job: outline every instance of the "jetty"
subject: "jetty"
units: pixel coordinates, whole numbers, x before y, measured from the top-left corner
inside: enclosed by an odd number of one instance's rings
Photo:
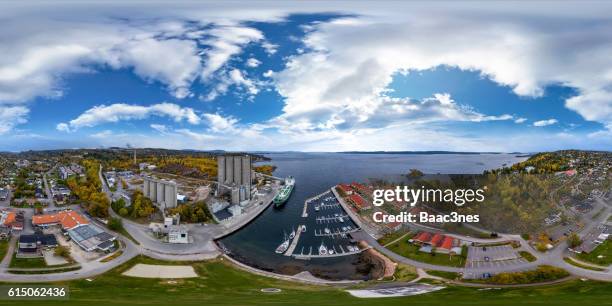
[[[329,190],[327,190],[327,191],[309,198],[305,200],[304,205],[302,216],[302,217],[307,218],[308,216],[308,204],[313,201],[316,200],[329,193]]]
[[[302,232],[303,225],[299,225],[297,229],[296,234],[289,247],[285,253],[283,254],[286,256],[291,256],[296,248],[300,237]]]
[[[333,247],[334,251],[334,254],[329,254],[323,255],[315,254],[309,253],[311,254],[296,254],[292,256],[296,259],[305,260],[309,260],[315,258],[328,258],[344,256],[353,255],[358,254],[372,247],[370,246],[364,249],[360,249],[356,251],[348,251],[341,247],[343,246],[338,246],[338,248]]]

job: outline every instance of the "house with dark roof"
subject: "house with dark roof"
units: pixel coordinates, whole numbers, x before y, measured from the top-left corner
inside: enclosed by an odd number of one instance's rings
[[[18,243],[18,248],[17,257],[42,257],[42,250],[49,248],[53,248],[59,246],[56,237],[52,234],[44,234],[41,232],[37,232],[34,234],[24,234],[20,235]]]

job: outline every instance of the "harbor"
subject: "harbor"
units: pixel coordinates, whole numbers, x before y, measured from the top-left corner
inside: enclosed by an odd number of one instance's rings
[[[313,258],[324,258],[344,256],[357,254],[363,251],[352,238],[350,234],[360,230],[359,226],[353,222],[348,214],[343,208],[338,199],[330,190],[304,200],[302,216],[306,224],[302,224],[298,226],[297,232],[293,230],[290,235],[285,237],[281,244],[277,248],[276,253],[283,253],[284,256],[292,256],[296,259],[305,260],[309,260]]]

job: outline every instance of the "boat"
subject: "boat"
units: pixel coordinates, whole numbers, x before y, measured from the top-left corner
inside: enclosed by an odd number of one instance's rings
[[[296,233],[296,232],[293,228],[292,231],[289,235],[289,238],[292,239],[295,237]]]
[[[275,206],[276,207],[280,207],[284,205],[287,201],[291,195],[292,192],[295,185],[295,179],[291,176],[290,176],[285,179],[285,183],[278,194],[274,197],[273,202]]]
[[[319,255],[327,255],[327,249],[323,243],[322,243],[319,248]]]
[[[319,205],[315,205],[315,211],[319,211],[320,209]]]
[[[339,221],[343,223],[344,221],[343,217],[339,217]]]
[[[275,252],[278,254],[284,253],[289,248],[290,240],[288,239],[284,241],[277,247]]]
[[[306,225],[302,225],[302,232],[306,232]]]
[[[330,234],[330,229],[326,227],[324,230],[326,234]]]
[[[334,253],[334,250],[332,249],[330,249],[328,253],[331,255],[335,254]]]

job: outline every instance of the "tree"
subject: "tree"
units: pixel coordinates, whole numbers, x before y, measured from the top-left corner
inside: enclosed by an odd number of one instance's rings
[[[575,248],[582,244],[582,240],[580,238],[576,233],[571,233],[573,234],[570,234],[567,240],[568,242],[568,246],[573,249],[574,248]]]
[[[424,174],[423,172],[417,169],[410,169],[408,176],[412,178],[417,178],[423,176]]]
[[[121,229],[122,227],[122,220],[118,218],[110,218],[109,222],[108,223],[108,228],[114,231],[117,231]]]
[[[127,216],[129,213],[127,208],[123,207],[120,210],[119,208],[118,214],[123,217]]]

